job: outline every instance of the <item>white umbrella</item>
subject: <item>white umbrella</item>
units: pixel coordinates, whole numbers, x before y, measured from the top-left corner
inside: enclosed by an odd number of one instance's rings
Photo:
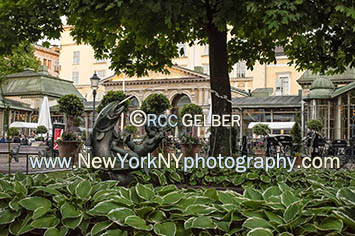
[[[49,133],[51,133],[52,126],[50,114],[50,110],[48,101],[48,97],[46,95],[43,99],[43,101],[40,108],[38,123],[38,126],[42,125],[46,127]]]

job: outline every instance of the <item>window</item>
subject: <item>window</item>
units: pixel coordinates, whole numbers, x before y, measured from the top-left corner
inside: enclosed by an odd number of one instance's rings
[[[209,45],[204,45],[203,48],[204,52],[203,50],[203,55],[205,56],[209,55]]]
[[[209,70],[209,64],[205,64],[204,66],[203,64],[203,71],[204,73],[209,75],[210,71]]]
[[[72,80],[74,84],[75,85],[79,84],[79,72],[72,72]]]
[[[43,59],[43,65],[47,65],[47,59]]]
[[[177,47],[178,47],[178,53],[180,57],[186,57],[186,44],[179,43]]]
[[[281,74],[283,75],[278,75],[278,77],[276,81],[276,84],[275,95],[289,95],[289,75]]]
[[[51,60],[48,60],[48,69],[51,70],[52,62]]]
[[[76,64],[80,64],[80,51],[74,51],[73,54],[73,64],[78,65]]]
[[[238,78],[242,78],[246,77],[246,63],[244,62],[238,62],[236,65],[236,77]]]
[[[104,70],[99,70],[101,71],[97,71],[97,74],[100,79],[104,79],[106,75],[106,71]]]

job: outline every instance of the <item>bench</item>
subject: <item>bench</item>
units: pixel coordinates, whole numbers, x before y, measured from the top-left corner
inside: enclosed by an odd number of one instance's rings
[[[31,155],[46,156],[49,149],[49,147],[47,146],[34,146],[22,145],[18,143],[10,143],[10,153],[8,147],[8,143],[1,143],[0,146],[0,154],[10,154],[12,159],[13,158],[17,159],[18,154],[19,155],[25,155],[26,157],[26,174],[28,174],[28,170],[29,166],[28,157]]]

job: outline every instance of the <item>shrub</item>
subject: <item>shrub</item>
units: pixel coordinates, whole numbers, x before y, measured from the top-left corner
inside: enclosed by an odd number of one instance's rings
[[[74,124],[74,123],[78,118],[80,116],[84,113],[84,105],[82,101],[78,96],[71,94],[67,95],[65,95],[61,97],[58,101],[58,111],[63,113],[65,114],[67,119],[66,122],[66,132],[71,132],[73,128]]]
[[[125,132],[130,135],[135,135],[137,132],[137,128],[135,126],[131,125],[127,125],[125,128]]]
[[[1,200],[0,225],[1,233],[5,235],[104,235],[233,235],[240,231],[245,235],[290,235],[285,232],[295,235],[336,235],[350,235],[354,232],[355,220],[354,193],[350,188],[336,187],[326,188],[315,180],[308,189],[295,189],[281,181],[267,189],[257,189],[251,186],[247,187],[241,194],[229,190],[223,191],[208,188],[192,189],[179,189],[173,185],[155,187],[151,185],[137,184],[129,188],[117,186],[118,181],[101,181],[94,173],[69,174],[66,178],[51,178],[46,175],[30,175],[16,174],[9,182],[6,176],[0,177],[0,192]]]
[[[264,136],[269,134],[270,132],[270,127],[269,129],[268,125],[264,124],[257,124],[252,128],[252,132],[256,135]]]
[[[292,128],[290,132],[292,139],[293,143],[298,144],[300,144],[302,140],[302,135],[301,131],[302,132],[300,127],[298,123],[296,122]]]
[[[7,134],[9,136],[18,136],[19,135],[19,131],[18,128],[14,127],[12,127],[8,129]]]
[[[37,127],[35,131],[37,135],[38,134],[43,134],[47,133],[47,128],[43,125],[41,125]]]
[[[106,106],[110,103],[116,101],[120,102],[120,101],[124,100],[127,96],[121,91],[109,91],[109,92],[105,94],[100,103],[98,107],[97,108],[97,112],[99,112]],[[129,104],[129,100],[128,100],[125,102],[126,108],[126,112]]]
[[[187,114],[191,114],[192,116],[192,120],[195,120],[193,119],[195,115],[202,115],[203,113],[202,107],[198,105],[190,103],[191,104],[185,104],[181,109],[179,112],[180,119],[181,118]]]
[[[307,122],[307,128],[313,131],[315,131],[320,132],[322,130],[323,126],[323,124],[321,120],[318,120],[314,119]]]
[[[170,103],[168,99],[165,95],[161,94],[151,94],[142,102],[141,109],[147,114],[154,114],[158,115],[163,114],[166,110],[170,108]]]

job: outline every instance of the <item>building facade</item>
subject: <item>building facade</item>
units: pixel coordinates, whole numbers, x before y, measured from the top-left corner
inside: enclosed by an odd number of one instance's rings
[[[49,75],[58,77],[59,75],[60,70],[59,59],[59,49],[57,46],[53,46],[49,48],[43,47],[38,45],[34,45],[35,51],[34,50],[34,55],[40,60],[41,64],[42,65],[47,67]]]

